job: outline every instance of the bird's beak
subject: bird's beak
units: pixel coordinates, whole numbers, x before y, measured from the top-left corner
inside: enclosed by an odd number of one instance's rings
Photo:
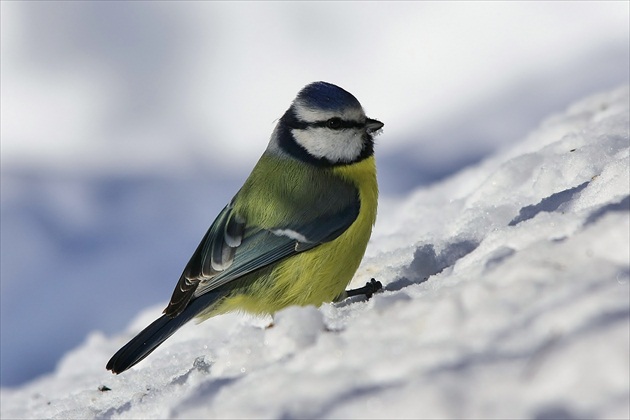
[[[377,120],[368,118],[366,121],[366,129],[368,133],[372,133],[382,128],[384,125],[383,123]]]

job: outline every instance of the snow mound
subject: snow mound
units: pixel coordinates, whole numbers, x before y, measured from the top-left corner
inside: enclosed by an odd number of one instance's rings
[[[269,328],[270,319],[231,314],[183,328],[147,359],[123,375],[113,376],[103,369],[110,355],[161,312],[158,307],[145,310],[122,335],[109,338],[98,332],[91,333],[83,345],[66,355],[53,373],[17,389],[1,389],[2,418],[443,418],[628,418],[630,414],[630,260],[629,87],[587,98],[562,114],[550,118],[517,145],[445,181],[417,191],[402,201],[384,203],[368,252],[352,286],[360,286],[372,276],[384,283],[384,290],[368,301],[358,298],[319,307],[291,307],[275,315],[273,327]]]

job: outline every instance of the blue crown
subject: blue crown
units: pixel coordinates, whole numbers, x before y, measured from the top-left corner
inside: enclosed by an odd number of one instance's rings
[[[341,110],[350,107],[354,107],[361,108],[359,101],[350,93],[335,85],[322,81],[311,83],[302,89],[298,94],[296,99],[309,107],[330,110]]]

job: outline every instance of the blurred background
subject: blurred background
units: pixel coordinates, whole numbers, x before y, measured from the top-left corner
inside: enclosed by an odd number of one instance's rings
[[[82,342],[90,331],[119,334],[139,311],[150,305],[167,302],[182,269],[217,213],[237,190],[264,149],[275,124],[300,88],[316,79],[332,82],[355,94],[370,116],[385,122],[384,133],[376,139],[379,176],[383,201],[398,199],[416,187],[436,182],[523,138],[545,118],[587,95],[630,83],[629,2],[294,2],[0,2],[1,6],[1,330],[1,386],[16,386],[52,370],[62,354]],[[387,224],[386,210],[377,221],[377,228]]]

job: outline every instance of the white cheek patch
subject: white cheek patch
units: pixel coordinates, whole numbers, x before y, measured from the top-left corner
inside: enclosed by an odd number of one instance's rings
[[[333,118],[340,118],[347,121],[351,121],[364,122],[366,118],[364,111],[360,108],[347,108],[342,111],[327,111],[320,109],[316,109],[310,108],[302,103],[301,101],[294,102],[294,108],[297,118],[301,121],[308,123],[323,121]]]
[[[317,158],[325,158],[332,162],[348,162],[356,160],[360,155],[363,148],[363,142],[361,130],[355,129],[332,130],[324,127],[310,127],[306,129],[293,129],[292,132],[295,141],[307,151],[311,155]]]

